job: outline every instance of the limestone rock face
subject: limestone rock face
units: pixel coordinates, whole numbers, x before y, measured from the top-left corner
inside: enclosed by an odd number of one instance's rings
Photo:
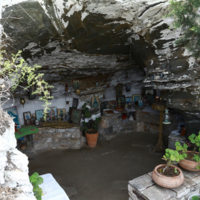
[[[36,0],[30,1],[18,0],[14,1],[6,0],[3,2],[2,17],[6,20],[2,20],[3,27],[5,34],[13,39],[12,46],[7,43],[5,47],[9,52],[14,52],[21,48],[23,57],[32,65],[37,64],[42,65],[41,72],[45,73],[45,79],[54,84],[59,82],[62,85],[65,81],[72,87],[72,80],[77,79],[82,81],[81,95],[87,95],[81,98],[86,99],[92,94],[103,94],[105,88],[116,78],[114,74],[120,71],[125,74],[127,70],[141,68],[141,70],[137,70],[138,75],[145,83],[148,87],[167,91],[171,90],[176,91],[182,90],[186,91],[178,109],[188,111],[186,107],[182,106],[188,97],[193,96],[189,101],[194,111],[198,111],[198,103],[193,103],[199,100],[199,86],[197,78],[199,74],[198,60],[195,60],[185,48],[180,46],[176,46],[172,43],[181,36],[181,30],[177,29],[169,28],[173,21],[173,18],[162,18],[168,12],[169,0],[131,0],[81,0],[77,1],[71,0],[56,0],[52,1],[42,0]],[[149,80],[145,81],[144,76],[149,77],[153,75],[151,70],[159,66],[164,66],[166,62],[170,65],[170,75],[164,81],[160,81],[156,84],[149,84]],[[139,83],[132,78],[131,83],[136,85]],[[99,83],[100,88],[95,87],[95,82]],[[164,98],[169,99],[167,92]],[[169,107],[176,108],[172,103]],[[114,83],[121,83],[120,79]]]
[[[27,156],[23,154],[19,151],[16,148],[16,140],[14,134],[14,124],[10,117],[5,113],[3,113],[4,117],[4,119],[7,119],[6,124],[6,126],[1,125],[0,142],[0,155],[1,159],[0,166],[0,183],[1,187],[5,188],[7,187],[11,188],[15,188],[15,191],[19,191],[16,194],[15,199],[24,200],[35,200],[35,198],[32,191],[33,188],[29,180],[28,171],[28,160]]]

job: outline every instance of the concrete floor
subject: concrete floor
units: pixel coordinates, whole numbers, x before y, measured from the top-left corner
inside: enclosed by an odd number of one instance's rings
[[[145,133],[128,133],[130,134],[120,135],[110,141],[98,141],[96,148],[92,149],[85,147],[79,150],[52,150],[38,153],[31,158],[29,164],[30,176],[33,172],[37,172],[40,174],[51,173],[57,181],[66,192],[70,198],[70,200],[128,200],[128,192],[127,187],[128,181],[151,171],[152,171],[157,164],[164,163],[161,159],[163,152],[155,153],[152,152],[152,147],[156,144],[158,136],[157,134]]]

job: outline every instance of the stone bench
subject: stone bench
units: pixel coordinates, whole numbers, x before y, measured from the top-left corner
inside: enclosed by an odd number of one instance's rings
[[[152,172],[149,173],[136,178],[130,181],[129,180],[128,186],[129,200],[187,200],[189,195],[194,194],[199,194],[200,190],[200,173],[196,172],[190,172],[183,170],[182,169],[185,178],[184,182],[180,187],[172,189],[167,189],[159,186],[152,180],[151,176]]]

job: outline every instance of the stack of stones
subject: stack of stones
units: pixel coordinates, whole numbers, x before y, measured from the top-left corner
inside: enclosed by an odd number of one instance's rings
[[[82,134],[80,130],[80,126],[75,126],[71,128],[62,128],[64,129],[56,128],[39,128],[39,132],[35,134],[34,135],[34,148],[35,150],[48,149],[79,149],[83,146],[82,139]]]
[[[135,125],[136,124],[135,121],[129,121],[128,119],[124,120],[122,120],[122,116],[121,113],[115,113],[115,114],[107,116],[102,116],[101,119],[102,119],[99,125],[99,137],[102,139],[109,140],[116,136],[117,135],[121,133],[125,134],[133,131],[136,130]]]
[[[186,171],[182,169],[185,178],[183,184],[177,188],[171,189],[164,188],[159,186],[152,180],[151,176],[152,172],[149,173],[136,178],[130,181],[129,180],[128,186],[129,200],[181,200],[188,200],[189,196],[194,194],[195,195],[199,194],[200,190],[200,174],[197,172],[192,172]]]

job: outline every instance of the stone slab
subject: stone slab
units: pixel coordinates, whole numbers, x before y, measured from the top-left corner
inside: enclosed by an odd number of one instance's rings
[[[192,178],[192,182],[193,181],[197,184],[199,184],[200,182],[200,176],[199,176]]]
[[[141,191],[155,184],[152,179],[149,175],[145,174],[146,175],[143,175],[130,181],[129,180],[129,184],[138,190]]]
[[[150,187],[145,190],[141,191],[142,194],[146,197],[148,197],[148,200],[169,200],[174,199],[172,198],[176,196],[176,193],[171,190],[166,189],[161,187],[157,185],[153,185],[155,186]]]
[[[182,185],[180,186],[176,188],[174,188],[170,189],[176,193],[176,197],[179,198],[181,198],[186,195],[190,192],[190,189],[185,187],[186,186]]]
[[[186,177],[190,179],[191,179],[200,175],[200,173],[196,172],[190,172],[183,169],[182,170],[182,171],[184,175],[184,177]]]
[[[197,184],[193,181],[191,181],[193,180],[187,177],[185,177],[184,180],[183,185],[187,188],[191,188],[189,187],[194,186]]]

